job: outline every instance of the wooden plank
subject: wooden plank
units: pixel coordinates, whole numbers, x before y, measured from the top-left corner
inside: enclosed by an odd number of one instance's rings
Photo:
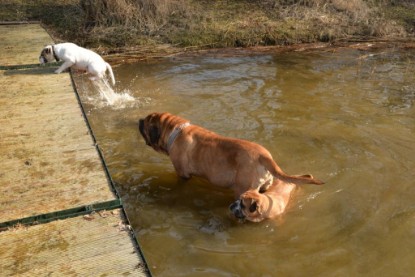
[[[0,47],[1,45],[0,65],[38,64],[39,62],[38,58],[43,47],[48,44],[52,44],[54,42],[41,26],[37,24],[29,24],[25,25],[0,25]]]
[[[82,217],[77,217],[29,227],[18,227],[0,233],[0,262],[1,274],[5,276],[138,276],[147,276],[144,262],[136,251],[130,232],[125,224],[125,220],[122,216],[120,210],[106,211]]]
[[[67,209],[92,203],[109,201],[115,198],[107,179],[104,169],[82,113],[68,73],[54,74],[54,68],[38,68],[34,69],[0,71],[0,105],[0,162],[2,166],[0,172],[0,223],[25,217]]]
[[[112,191],[103,165],[85,120],[72,86],[69,74],[54,74],[55,67],[40,67],[25,69],[25,64],[37,63],[37,57],[47,40],[51,44],[51,39],[39,25],[21,25],[19,26],[0,26],[0,66],[5,65],[0,73],[0,188],[0,223],[11,222],[34,216],[40,221],[54,217],[89,211],[92,207],[119,207],[120,203]],[[16,227],[0,233],[0,275],[12,276],[148,276],[147,269],[140,252],[138,254],[131,230],[125,227],[125,220],[121,214],[121,209],[114,212],[102,211],[86,217],[80,216],[28,227]],[[19,69],[10,69],[7,65],[19,65]]]
[[[40,137],[35,137],[33,136],[29,139],[26,138],[30,135],[26,133],[21,133],[20,134],[18,130],[15,134],[8,136],[2,136],[0,143],[0,154],[8,155],[13,151],[18,148],[43,148],[42,151],[53,152],[58,151],[64,153],[72,151],[76,149],[81,150],[88,149],[94,145],[93,141],[89,133],[85,134],[84,132],[73,132],[79,134],[79,136],[86,136],[85,140],[79,143],[79,138],[75,137],[66,139],[62,141],[45,140]],[[40,147],[40,142],[42,144]],[[76,145],[73,143],[77,143]]]
[[[86,128],[78,128],[79,124],[86,124],[80,120],[77,125],[72,122],[78,120],[74,118],[62,118],[58,116],[54,120],[40,124],[31,124],[30,119],[29,121],[23,120],[14,120],[9,123],[5,122],[1,129],[2,133],[0,137],[4,142],[14,139],[20,139],[28,143],[37,140],[46,142],[53,141],[57,141],[61,138],[78,140],[78,142],[88,141],[93,142]]]
[[[14,164],[13,160],[9,163],[5,164],[4,169],[1,174],[1,179],[3,183],[7,183],[15,185],[23,182],[27,183],[29,179],[31,184],[43,183],[47,180],[55,181],[50,185],[55,187],[57,182],[69,183],[76,183],[82,180],[88,181],[89,176],[93,176],[97,179],[100,175],[100,181],[105,180],[105,175],[100,161],[96,159],[94,155],[87,153],[84,155],[79,157],[75,160],[72,155],[66,155],[66,157],[55,159],[52,155],[50,159],[39,160],[35,158],[15,160]],[[69,164],[75,163],[74,162],[78,163],[70,168],[74,170],[69,174],[66,170]]]

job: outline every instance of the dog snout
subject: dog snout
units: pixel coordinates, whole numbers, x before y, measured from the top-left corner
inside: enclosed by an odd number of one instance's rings
[[[229,208],[235,217],[239,219],[244,219],[245,217],[245,216],[242,211],[241,204],[241,200],[237,200],[229,206]]]
[[[144,130],[144,121],[143,119],[139,119],[139,125],[138,123],[139,127],[139,130],[142,136],[145,137]]]
[[[144,127],[144,119],[139,119],[138,128],[139,126],[139,131],[142,136],[144,139],[146,144],[149,145],[150,145],[147,138],[145,134]]]
[[[143,119],[139,119],[139,123],[138,126],[139,124],[139,129],[141,133],[143,132],[144,124],[144,120]]]

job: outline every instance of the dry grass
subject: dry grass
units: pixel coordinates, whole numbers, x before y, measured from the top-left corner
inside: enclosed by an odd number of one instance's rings
[[[118,25],[130,27],[137,27],[141,30],[151,33],[161,29],[165,25],[167,24],[171,17],[178,16],[182,16],[186,17],[189,14],[190,10],[185,0],[99,0],[81,0],[80,4],[83,10],[86,14],[85,16],[88,24],[92,24],[98,26],[106,26],[106,27]]]
[[[411,0],[231,0],[224,1],[190,0],[27,0],[3,0],[5,9],[0,12],[0,20],[5,17],[12,19],[40,19],[52,29],[63,40],[71,40],[83,45],[94,46],[125,47],[135,45],[151,45],[166,43],[178,46],[215,47],[270,45],[279,45],[308,42],[345,40],[354,39],[364,40],[388,37],[405,37],[414,33],[415,5]]]
[[[94,33],[94,38],[100,42],[111,45],[119,46],[123,46],[127,44],[147,44],[159,40],[159,38],[168,36],[171,32],[169,26],[174,26],[178,28],[183,27],[192,15],[194,11],[193,6],[186,0],[88,0],[80,0],[81,7],[84,12],[85,24],[90,33]]]

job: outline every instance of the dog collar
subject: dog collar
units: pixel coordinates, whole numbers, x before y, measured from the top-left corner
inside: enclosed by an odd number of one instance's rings
[[[187,127],[191,125],[189,122],[185,122],[187,123],[180,124],[179,126],[175,127],[171,134],[170,135],[167,142],[167,152],[170,152],[170,149],[173,144],[175,140],[182,131],[183,130]]]
[[[52,52],[54,57],[57,62],[61,61],[60,60],[57,56],[55,50],[54,45],[52,45]]]

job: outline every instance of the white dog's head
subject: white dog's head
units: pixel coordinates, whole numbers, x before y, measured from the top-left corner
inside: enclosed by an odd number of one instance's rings
[[[50,62],[51,62],[56,59],[56,54],[55,56],[54,50],[52,45],[48,45],[46,46],[45,46],[43,50],[42,50],[40,54],[39,59],[40,64],[44,64]]]

